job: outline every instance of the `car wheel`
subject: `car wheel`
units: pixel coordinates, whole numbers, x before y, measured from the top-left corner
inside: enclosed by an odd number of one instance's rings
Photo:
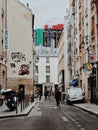
[[[84,97],[82,102],[85,103],[85,99]]]

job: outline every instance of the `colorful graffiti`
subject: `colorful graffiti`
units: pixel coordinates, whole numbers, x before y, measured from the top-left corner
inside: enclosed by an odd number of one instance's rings
[[[23,75],[27,74],[27,75],[31,72],[29,70],[30,66],[25,64],[22,64],[19,71],[19,75]]]

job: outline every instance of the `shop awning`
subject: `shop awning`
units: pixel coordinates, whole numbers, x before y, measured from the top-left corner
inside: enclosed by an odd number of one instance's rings
[[[79,80],[75,79],[70,83],[70,86],[77,86],[78,85],[78,81]]]

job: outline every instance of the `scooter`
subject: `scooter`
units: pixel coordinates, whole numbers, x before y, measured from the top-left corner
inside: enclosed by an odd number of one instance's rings
[[[11,89],[1,89],[0,92],[0,106],[4,105],[3,104],[5,99],[5,103],[6,105],[10,110],[11,111],[15,110],[16,108],[17,103],[18,95],[16,92]]]

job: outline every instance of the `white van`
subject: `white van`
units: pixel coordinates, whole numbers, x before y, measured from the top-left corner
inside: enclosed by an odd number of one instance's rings
[[[72,88],[67,88],[66,93],[66,100],[67,104],[71,104],[73,102],[79,101],[83,101],[84,103],[85,99],[85,94],[83,90],[79,87],[70,87]]]

